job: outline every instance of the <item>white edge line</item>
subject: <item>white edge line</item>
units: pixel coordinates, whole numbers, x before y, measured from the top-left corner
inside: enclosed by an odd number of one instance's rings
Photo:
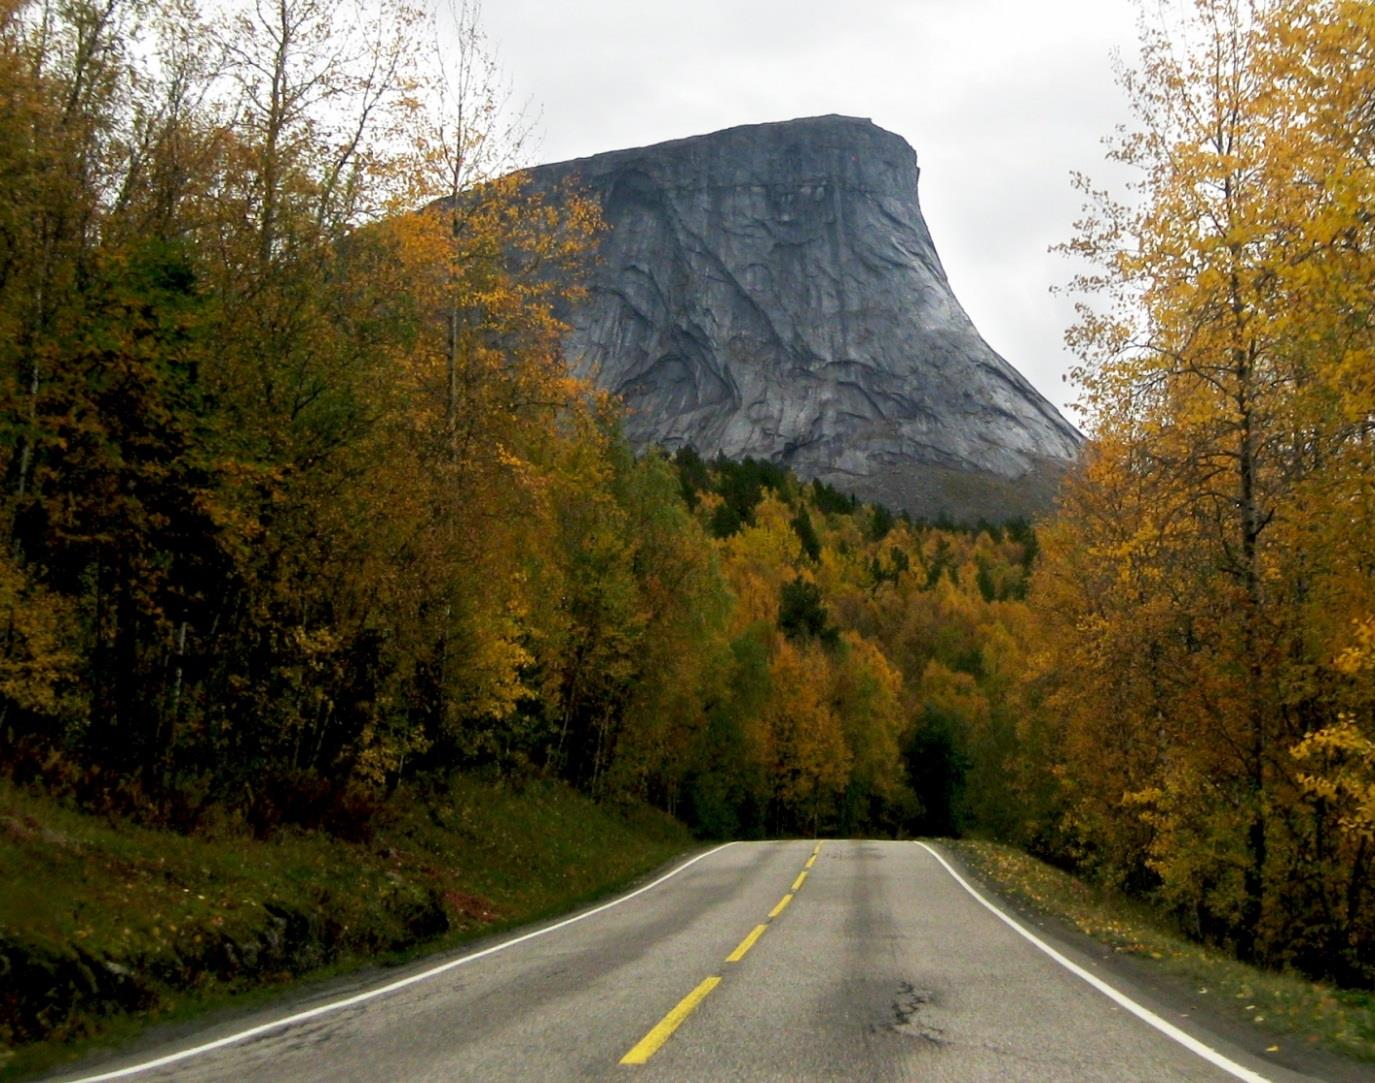
[[[606,911],[651,890],[700,861],[735,843],[724,844],[690,859],[650,883],[601,905],[558,922],[373,989],[252,1027],[194,1047],[128,1067],[73,1079],[68,1083],[93,1083],[124,1078],[182,1061],[314,1018],[378,998],[522,943],[557,931]]]
[[[1253,1083],[1272,1083],[1269,1079],[1235,1062],[1185,1032],[1125,995],[1093,974],[1071,961],[991,903],[965,880],[935,849],[923,842],[917,843],[933,856],[945,869],[973,898],[1016,932],[1069,971],[1151,1026],[1207,1061],[1238,1079]]]

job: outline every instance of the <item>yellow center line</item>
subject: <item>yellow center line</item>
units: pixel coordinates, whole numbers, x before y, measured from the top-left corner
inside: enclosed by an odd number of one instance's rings
[[[731,954],[725,960],[732,963],[740,961],[767,929],[767,925],[761,924],[755,927],[740,943]]]
[[[633,1047],[622,1057],[620,1063],[624,1065],[640,1065],[646,1063],[693,1012],[701,1002],[722,981],[718,975],[707,978],[685,997]],[[790,892],[784,895],[768,914],[769,921],[778,917],[787,907],[803,884],[823,844],[818,840],[803,870],[794,881]],[[740,962],[767,930],[767,923],[756,926],[737,946],[725,960],[729,963]]]
[[[719,976],[712,976],[707,978],[685,997],[622,1058],[620,1063],[626,1065],[645,1064],[721,980]]]

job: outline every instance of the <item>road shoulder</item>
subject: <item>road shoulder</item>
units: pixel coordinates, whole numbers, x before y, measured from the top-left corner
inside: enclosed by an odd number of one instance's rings
[[[1244,1004],[1226,1004],[1211,990],[1165,970],[1155,959],[1124,951],[1082,931],[1070,918],[1035,904],[1022,895],[997,882],[954,847],[935,840],[929,844],[992,903],[1079,966],[1097,976],[1161,1018],[1271,1078],[1293,1080],[1320,1080],[1329,1083],[1370,1083],[1375,1066],[1304,1044],[1298,1035],[1277,1032],[1255,1022],[1243,1012]]]

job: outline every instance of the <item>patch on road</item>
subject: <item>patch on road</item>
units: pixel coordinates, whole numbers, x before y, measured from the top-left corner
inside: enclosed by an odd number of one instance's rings
[[[870,1033],[886,1031],[917,1039],[929,1045],[939,1047],[945,1044],[943,1030],[931,1021],[930,1011],[937,1001],[934,991],[915,987],[911,982],[898,982],[897,996],[890,1003],[890,1016],[879,1023],[872,1023],[867,1027]]]

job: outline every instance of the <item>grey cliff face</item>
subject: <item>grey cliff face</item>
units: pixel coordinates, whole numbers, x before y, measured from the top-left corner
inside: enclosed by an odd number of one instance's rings
[[[1059,474],[1076,453],[1081,437],[1025,379],[984,342],[952,293],[918,205],[916,154],[905,141],[865,120],[832,116],[759,125],[547,166],[529,171],[532,185],[552,193],[570,181],[600,201],[607,226],[586,299],[565,316],[573,326],[566,347],[572,370],[621,396],[630,410],[625,429],[635,445],[692,446],[701,454],[771,459],[857,495],[922,515],[1001,519],[1045,510]]]

